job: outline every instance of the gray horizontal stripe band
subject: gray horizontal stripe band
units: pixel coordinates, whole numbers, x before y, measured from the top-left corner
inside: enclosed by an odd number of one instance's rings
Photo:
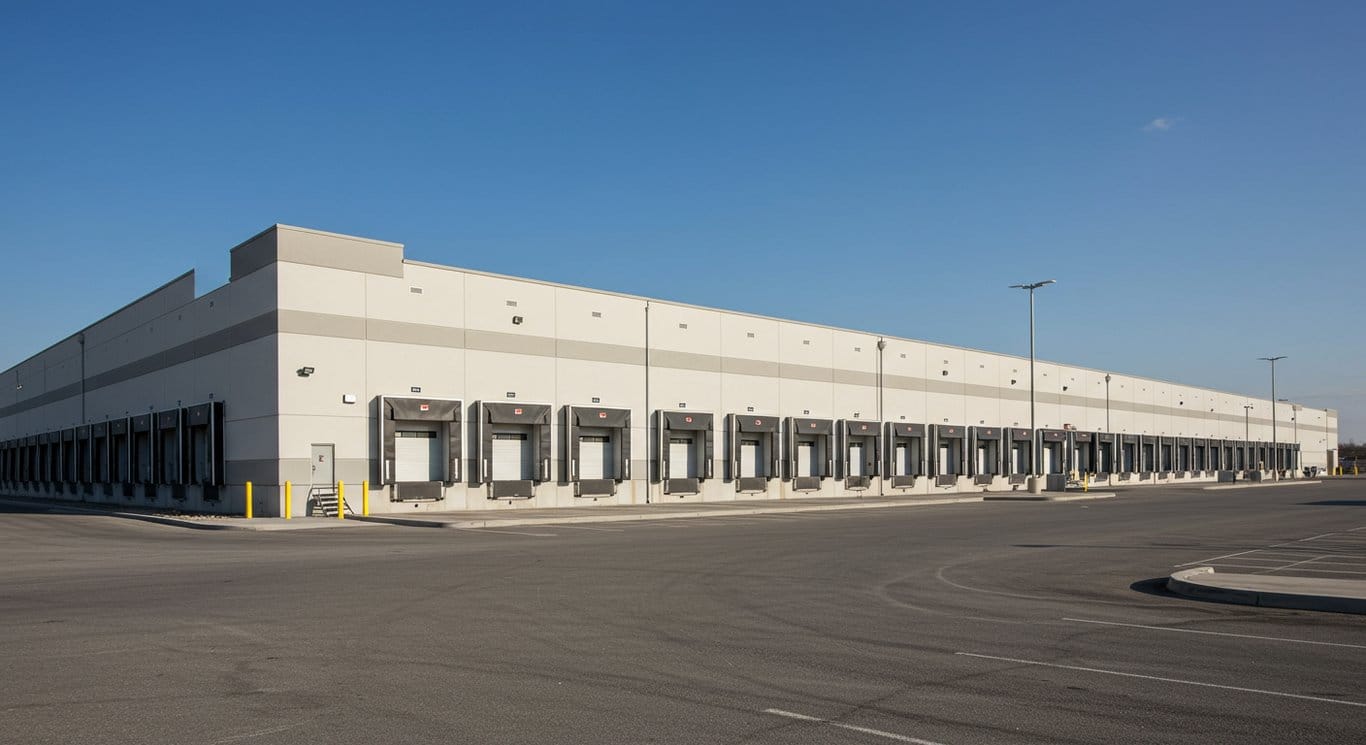
[[[87,378],[87,392],[142,376],[259,339],[275,332],[560,358],[631,365],[645,365],[646,350],[631,346],[350,316],[284,309],[270,312],[191,341]],[[651,348],[647,353],[652,367],[876,387],[876,373]],[[884,389],[978,397],[989,400],[1022,402],[1030,400],[1028,388],[1004,388],[929,378],[884,374]],[[1186,417],[1224,423],[1243,423],[1242,415],[1207,412],[1195,414],[1188,408],[1110,401],[1109,411]],[[0,409],[0,417],[7,417],[80,395],[80,383],[73,383]],[[1036,402],[1100,409],[1106,405],[1104,399],[1038,390]],[[1330,427],[1307,424],[1298,427],[1308,432],[1327,433]],[[1270,427],[1270,418],[1251,417],[1247,423]],[[1292,429],[1295,425],[1286,420],[1277,420],[1278,428]]]

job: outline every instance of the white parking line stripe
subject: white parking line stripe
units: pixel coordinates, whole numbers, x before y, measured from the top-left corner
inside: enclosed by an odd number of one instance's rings
[[[551,533],[525,532],[497,529],[476,528],[456,528],[460,530],[481,533],[518,535],[538,537],[553,537],[557,534]]]
[[[1212,563],[1221,559],[1231,558],[1245,554],[1252,553],[1261,549],[1253,549],[1243,551],[1201,560],[1182,564],[1174,565],[1174,567],[1181,567]]]
[[[1250,639],[1339,647],[1366,649],[1366,645],[1339,643],[1244,634],[1168,627],[1063,617],[1063,621],[1113,626],[1205,635],[1214,635]]]
[[[556,529],[565,529],[582,530],[606,532],[624,532],[624,529],[614,528],[607,528],[580,526],[560,524],[555,526]]]
[[[797,720],[823,724],[848,730],[882,737],[896,741],[911,743],[918,745],[943,745],[939,743],[875,729],[858,726],[786,711],[778,709],[765,709],[763,713],[784,717]]]
[[[979,654],[959,651],[956,655],[1021,664],[1142,679],[1211,688],[1275,696],[1281,697],[1366,708],[1366,703],[1266,690],[1146,675],[1094,668]]]
[[[1317,560],[1325,557],[1321,556],[1317,556],[1312,558],[1303,560],[1268,569],[1265,571],[1270,572],[1279,571],[1293,567],[1317,561]]]

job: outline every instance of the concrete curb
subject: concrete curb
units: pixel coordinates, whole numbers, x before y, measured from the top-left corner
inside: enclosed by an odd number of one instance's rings
[[[1113,492],[1085,492],[1087,493],[1025,494],[1018,495],[1012,494],[984,495],[983,501],[1014,501],[1037,502],[1055,502],[1076,501],[1111,498],[1117,495]]]
[[[115,517],[198,530],[230,530],[256,532],[276,532],[306,530],[335,529],[339,527],[361,527],[307,522],[300,519],[287,525],[268,522],[277,518],[267,518],[249,525],[243,517],[241,522],[228,522],[235,518],[211,519],[193,519],[147,513],[121,511],[81,507],[64,503],[0,498],[0,504],[28,507],[40,507],[54,512]],[[346,521],[331,521],[335,523],[344,523],[353,519],[348,517]]]
[[[1203,487],[1204,490],[1229,490],[1272,487],[1306,485],[1314,485],[1321,484],[1323,481],[1315,480],[1284,480],[1286,481],[1262,482],[1257,482],[1241,484],[1233,484],[1215,485]]]
[[[845,504],[700,510],[692,512],[666,512],[617,515],[612,514],[525,518],[493,518],[470,520],[428,518],[384,515],[357,516],[351,519],[417,527],[457,529],[511,527],[564,524],[625,522],[777,514],[930,506],[984,501],[980,495],[965,496],[911,501],[868,501]]]
[[[1166,587],[1174,593],[1201,600],[1264,607],[1360,614],[1366,614],[1366,581],[1342,580],[1325,580],[1279,576],[1275,578],[1282,585],[1300,578],[1310,586],[1325,589],[1330,592],[1295,592],[1272,590],[1255,586],[1268,578],[1262,575],[1217,574],[1213,567],[1204,566],[1187,569],[1170,574]]]

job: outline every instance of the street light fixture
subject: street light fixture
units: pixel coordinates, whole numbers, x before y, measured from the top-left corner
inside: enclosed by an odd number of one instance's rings
[[[1250,442],[1250,429],[1249,412],[1254,408],[1253,405],[1246,404],[1242,407],[1245,409],[1245,441]]]
[[[1275,376],[1275,363],[1279,360],[1286,359],[1285,355],[1280,356],[1257,358],[1262,361],[1269,361],[1271,368],[1271,390],[1272,412],[1272,450],[1273,480],[1279,480],[1279,470],[1275,469],[1276,461],[1275,451],[1277,443],[1276,432],[1276,405]]]
[[[1034,444],[1031,448],[1030,485],[1032,492],[1037,482],[1037,464],[1039,460],[1039,449],[1035,418],[1035,332],[1034,309],[1034,291],[1046,285],[1054,284],[1057,280],[1050,279],[1037,282],[1013,285],[1009,288],[1027,290],[1029,294],[1030,359],[1030,426]]]

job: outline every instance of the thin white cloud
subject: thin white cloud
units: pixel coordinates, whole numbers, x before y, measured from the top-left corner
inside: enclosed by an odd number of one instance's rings
[[[1172,130],[1181,119],[1174,117],[1157,117],[1143,127],[1143,131],[1148,132],[1164,132]]]

